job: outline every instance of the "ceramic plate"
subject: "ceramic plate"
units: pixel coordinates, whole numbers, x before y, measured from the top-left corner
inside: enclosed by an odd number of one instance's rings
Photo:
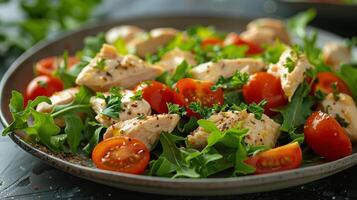
[[[298,185],[313,181],[336,173],[357,164],[357,148],[355,147],[352,155],[336,161],[325,163],[318,163],[293,170],[263,175],[259,175],[229,178],[182,179],[173,179],[120,173],[100,170],[92,167],[83,165],[83,160],[73,159],[68,159],[64,160],[49,153],[41,146],[33,146],[27,143],[19,136],[14,134],[10,134],[11,139],[26,151],[39,158],[56,168],[79,177],[107,185],[137,191],[162,194],[183,195],[224,195],[266,191],[280,189]],[[1,111],[0,115],[2,123],[6,126],[11,121],[11,117],[8,107],[11,91],[16,90],[23,91],[27,84],[33,78],[33,64],[40,59],[48,56],[57,55],[61,55],[66,48],[70,53],[82,48],[83,40],[86,36],[95,34],[99,32],[108,30],[111,26],[127,24],[137,25],[146,29],[168,26],[183,29],[188,26],[200,24],[205,25],[213,25],[219,30],[241,32],[244,28],[248,21],[243,19],[231,18],[203,17],[191,16],[172,16],[170,17],[144,17],[140,18],[124,19],[113,22],[102,23],[82,29],[78,31],[63,35],[51,41],[47,41],[37,45],[26,52],[13,63],[2,79],[0,87],[1,92],[0,97]],[[320,36],[321,41],[334,40],[340,40],[337,36],[321,31]]]

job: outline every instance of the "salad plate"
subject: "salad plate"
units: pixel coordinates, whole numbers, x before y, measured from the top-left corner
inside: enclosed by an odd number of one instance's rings
[[[24,135],[20,133],[10,133],[9,135],[13,141],[26,151],[42,160],[52,166],[58,169],[82,178],[106,185],[136,191],[160,194],[177,195],[223,195],[270,191],[299,185],[323,178],[339,172],[352,166],[357,164],[357,147],[353,147],[351,155],[329,162],[321,160],[309,164],[305,164],[300,168],[284,171],[265,174],[241,176],[237,177],[222,177],[218,175],[214,177],[194,179],[190,178],[171,178],[132,174],[102,170],[94,167],[89,158],[81,155],[77,156],[68,156],[60,154],[53,154],[43,146],[27,142]],[[149,30],[150,29],[160,27],[171,27],[183,30],[189,26],[200,24],[201,25],[214,26],[217,30],[221,30],[227,32],[242,32],[249,20],[240,18],[222,17],[174,16],[149,16],[124,19],[102,23],[86,27],[80,30],[64,34],[51,40],[40,43],[27,51],[13,63],[2,78],[0,86],[1,90],[0,98],[1,110],[0,117],[4,127],[8,126],[12,120],[12,116],[9,109],[9,106],[12,90],[25,91],[27,84],[31,81],[33,72],[33,65],[40,59],[55,55],[62,55],[64,50],[67,50],[69,54],[73,54],[84,46],[83,41],[86,36],[94,35],[108,30],[113,27],[121,25],[135,25]],[[342,38],[322,30],[318,30],[319,36],[319,44],[328,41],[342,41]]]

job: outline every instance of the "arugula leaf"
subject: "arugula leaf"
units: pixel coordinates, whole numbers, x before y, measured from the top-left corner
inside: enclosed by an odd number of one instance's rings
[[[266,45],[263,46],[264,50],[265,49],[263,54],[262,55],[262,59],[263,59],[265,63],[272,63],[274,64],[278,62],[280,57],[282,53],[286,50],[287,46],[279,41],[279,40],[275,41],[274,44]]]
[[[132,100],[142,100],[143,99],[143,95],[142,97],[143,93],[142,90],[137,90],[139,91],[136,91],[134,95],[129,98]]]
[[[63,151],[65,150],[65,146],[64,145],[67,138],[67,134],[57,134],[59,135],[51,136],[50,141],[51,144],[54,148],[60,150],[58,151]]]
[[[305,82],[303,82],[297,89],[294,94],[292,98],[290,103],[284,108],[280,110],[281,113],[283,118],[283,122],[281,128],[282,131],[289,133],[290,136],[292,140],[294,140],[300,138],[304,138],[302,134],[296,134],[295,132],[298,127],[304,125],[305,121],[309,117],[312,111],[311,107],[314,105],[313,97],[309,96],[310,90],[310,86]],[[302,139],[298,139],[301,142]]]
[[[171,76],[168,72],[168,71],[163,72],[160,76],[155,79],[158,81],[164,83],[169,86],[172,87],[175,83],[181,79],[191,77],[190,73],[189,73],[192,66],[190,65],[184,60],[178,65],[175,71]]]
[[[227,90],[239,89],[245,84],[249,81],[249,74],[245,72],[236,71],[233,76],[229,77],[230,78],[225,78],[222,76],[220,77],[215,85],[213,85],[211,89],[214,91],[218,89],[218,88],[229,89]]]
[[[61,63],[59,64],[58,68],[55,72],[54,75],[59,78],[63,82],[64,86],[64,88],[69,88],[74,86],[75,84],[76,77],[72,75],[67,71],[69,67],[68,66],[68,53],[66,50],[63,55],[63,59]]]
[[[119,37],[114,43],[115,44],[113,44],[120,55],[124,55],[128,54],[128,49],[126,47],[125,40],[124,42],[123,38]]]
[[[303,39],[306,35],[306,27],[309,22],[313,20],[316,16],[316,11],[313,9],[309,9],[309,10],[299,13],[293,17],[287,20],[287,25],[289,30],[290,30],[299,37]]]
[[[91,153],[95,146],[99,143],[100,139],[101,133],[104,128],[103,126],[98,126],[100,127],[96,128],[92,136],[89,141],[89,142],[83,149],[83,150],[89,157],[91,154]]]
[[[355,89],[354,89],[357,84],[357,65],[349,64],[343,64],[340,69],[340,70],[337,74],[348,86],[349,87],[353,97],[356,102],[357,102],[357,90]]]
[[[118,119],[119,118],[119,114],[122,108],[122,101],[121,101],[123,96],[120,89],[115,87],[112,87],[109,92],[110,93],[106,98],[105,96],[106,107],[103,109],[102,114],[112,118]]]
[[[76,115],[65,115],[64,118],[66,126],[64,131],[67,136],[67,141],[69,145],[72,152],[72,153],[76,153],[77,151],[78,146],[80,143],[82,135],[83,125],[82,120]]]

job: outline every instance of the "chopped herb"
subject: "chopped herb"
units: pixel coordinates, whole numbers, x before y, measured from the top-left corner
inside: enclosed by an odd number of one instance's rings
[[[141,115],[138,116],[137,119],[142,120],[146,119],[147,116],[141,114]]]
[[[137,91],[136,92],[133,96],[130,97],[131,100],[142,100],[143,99],[143,95],[142,97],[143,93],[142,90],[139,90]]]
[[[217,113],[225,109],[226,107],[227,106],[223,106],[216,104],[215,104],[212,106],[207,107],[202,105],[201,103],[197,102],[193,102],[189,105],[189,109],[190,109],[194,112],[198,114],[202,117],[206,119],[210,117],[212,114]]]
[[[220,88],[232,90],[233,89],[238,89],[240,88],[249,81],[249,74],[245,72],[236,71],[233,76],[228,78],[220,77],[215,85],[213,85],[211,89],[214,91]]]
[[[337,86],[337,82],[333,82],[331,85],[331,86],[333,90],[333,97],[335,101],[339,101],[340,98],[339,93]]]
[[[187,113],[185,108],[181,106],[177,105],[179,104],[167,103],[168,111],[169,114],[177,114],[182,117],[183,115],[184,117]]]
[[[96,65],[94,66],[95,68],[101,70],[99,71],[104,71],[106,67],[106,60],[102,58],[98,58],[96,61]]]
[[[117,119],[119,118],[119,114],[122,109],[122,101],[121,101],[123,96],[121,92],[121,89],[116,87],[112,87],[109,92],[109,95],[105,97],[106,107],[103,109],[102,114],[112,118]]]
[[[317,90],[314,95],[315,99],[318,101],[323,101],[327,95],[327,94],[321,91],[322,90]]]
[[[264,112],[264,106],[265,106],[267,102],[266,100],[263,100],[257,104],[254,102],[248,105],[244,103],[242,103],[238,106],[234,105],[231,107],[233,110],[239,110],[239,111],[243,110],[247,110],[249,112],[254,114],[255,118],[259,120],[261,119]]]

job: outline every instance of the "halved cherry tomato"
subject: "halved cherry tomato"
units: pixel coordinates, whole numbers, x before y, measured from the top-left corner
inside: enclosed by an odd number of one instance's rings
[[[142,174],[146,168],[150,159],[150,155],[149,151],[144,143],[134,138],[118,136],[103,141],[98,144],[94,149],[92,153],[92,160],[96,166],[98,168],[106,170],[115,171],[134,174]]]
[[[174,102],[179,105],[185,106],[189,116],[194,116],[199,117],[198,115],[188,108],[191,103],[196,102],[200,103],[203,106],[211,106],[217,104],[221,105],[224,101],[223,92],[221,88],[219,88],[215,91],[212,91],[211,88],[215,83],[208,81],[202,81],[189,78],[185,78],[178,81],[174,89]]]
[[[223,44],[223,40],[219,38],[207,38],[203,40],[201,44],[203,48],[204,47],[205,47],[209,45],[217,45],[221,46]]]
[[[307,144],[311,147],[314,152],[330,161],[335,160],[350,155],[352,152],[352,145],[350,140],[344,130],[336,120],[331,116],[327,114],[320,111],[316,111],[307,120],[305,124],[304,131],[305,140]]]
[[[346,83],[341,79],[337,76],[330,72],[321,72],[317,74],[315,82],[312,86],[312,92],[314,93],[318,90],[320,90],[325,93],[330,93],[334,92],[333,84],[337,84],[336,85],[337,92],[345,93],[346,94],[351,95],[351,93]]]
[[[36,63],[35,68],[35,73],[38,75],[42,75],[53,76],[53,73],[57,70],[60,59],[56,57],[49,57],[42,59]],[[74,65],[79,62],[77,58],[72,56],[68,58],[68,67],[70,68]]]
[[[302,152],[300,147],[298,143],[294,142],[286,145],[269,150],[258,154],[249,158],[244,162],[256,168],[255,174],[261,174],[274,172],[297,168],[301,165],[302,161]]]
[[[155,81],[151,81],[149,82],[144,82],[137,86],[135,90],[142,90],[142,95],[145,100],[150,104],[151,108],[157,112],[158,113],[166,113],[168,112],[167,103],[172,102],[173,100],[173,93],[171,89],[166,85],[162,83]]]
[[[56,92],[59,91],[63,90],[64,88],[62,81],[54,77],[50,76],[41,75],[41,76],[36,77],[27,85],[25,97],[26,101],[35,99],[38,96],[50,96]]]
[[[287,100],[282,89],[280,79],[268,73],[264,72],[259,72],[250,76],[250,80],[247,84],[243,86],[243,94],[244,98],[247,103],[254,103],[252,102],[258,103],[265,99],[267,103],[264,108],[266,112],[263,112],[269,116],[273,116],[277,113],[270,109],[283,106],[287,104]]]
[[[254,43],[247,41],[243,40],[239,35],[235,33],[228,34],[225,40],[229,44],[233,44],[238,46],[243,45],[247,45],[248,47],[248,49],[246,53],[247,55],[251,55],[258,54],[263,52],[263,49],[258,45]]]

